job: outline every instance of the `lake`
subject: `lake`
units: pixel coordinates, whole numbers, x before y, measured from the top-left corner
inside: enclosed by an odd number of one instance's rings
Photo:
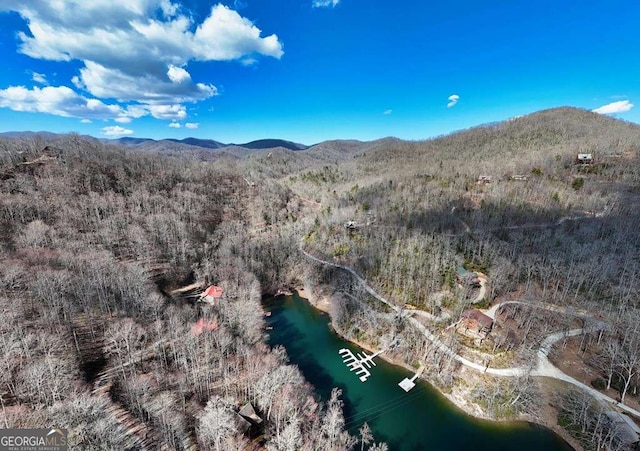
[[[564,440],[548,429],[527,423],[503,424],[479,420],[462,412],[425,381],[416,381],[417,386],[407,394],[397,385],[401,380],[413,375],[405,369],[388,363],[377,357],[368,380],[362,384],[355,373],[349,371],[338,353],[338,349],[345,348],[360,352],[360,348],[343,339],[330,329],[328,315],[318,310],[296,294],[293,296],[280,296],[265,301],[264,308],[272,314],[266,320],[269,327],[269,342],[271,346],[282,345],[286,348],[290,361],[298,366],[305,377],[315,388],[317,394],[323,401],[327,400],[333,387],[339,387],[343,390],[342,398],[345,404],[345,422],[351,433],[357,436],[357,431],[366,420],[371,428],[376,441],[385,441],[391,451],[452,450],[483,451],[515,450],[519,451],[560,450],[567,451],[572,449]]]

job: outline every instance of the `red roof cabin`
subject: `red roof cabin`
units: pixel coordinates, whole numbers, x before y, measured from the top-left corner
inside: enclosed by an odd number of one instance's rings
[[[221,297],[223,293],[223,288],[214,285],[210,285],[200,296],[200,301],[212,303],[217,299]]]

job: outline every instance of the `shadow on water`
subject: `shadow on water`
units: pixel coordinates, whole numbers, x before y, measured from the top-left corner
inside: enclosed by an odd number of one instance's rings
[[[291,296],[281,296],[264,301],[265,309],[271,313],[266,322],[272,327],[269,334],[270,346],[283,345],[286,349],[291,362],[299,367],[305,377],[315,388],[317,394],[324,402],[328,399],[333,388],[341,388],[344,404],[345,425],[353,435],[357,436],[359,429],[365,421],[371,427],[375,440],[387,442],[391,451],[456,450],[492,451],[511,450],[525,451],[534,450],[565,451],[573,449],[558,436],[548,429],[527,423],[500,424],[476,419],[460,411],[430,385],[424,381],[418,381],[417,386],[407,394],[397,384],[406,377],[412,376],[407,370],[376,359],[369,378],[364,384],[344,365],[338,353],[339,349],[345,347],[355,351],[361,350],[338,336],[329,328],[329,316],[317,310],[297,295]]]

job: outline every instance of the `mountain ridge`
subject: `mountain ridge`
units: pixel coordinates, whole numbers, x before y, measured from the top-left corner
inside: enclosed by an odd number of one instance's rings
[[[149,138],[125,137],[114,139],[96,138],[90,135],[60,134],[43,131],[18,131],[0,132],[0,137],[12,139],[40,139],[46,142],[72,135],[109,144],[146,152],[155,152],[171,155],[189,155],[208,160],[226,157],[241,158],[261,153],[265,150],[281,152],[296,154],[304,153],[315,159],[334,161],[352,157],[357,154],[385,154],[388,149],[396,149],[387,158],[410,157],[415,146],[432,148],[449,145],[458,140],[461,147],[472,147],[483,148],[485,142],[506,141],[501,144],[515,150],[530,151],[541,146],[553,146],[561,143],[585,150],[605,150],[601,137],[608,132],[625,134],[640,130],[640,125],[575,107],[557,107],[533,112],[529,114],[486,123],[421,140],[405,140],[393,137],[388,137],[367,141],[352,139],[337,139],[323,141],[309,146],[291,141],[270,138],[257,140],[241,144],[225,143],[213,140],[190,137],[181,139],[169,138],[157,140]],[[588,137],[595,140],[588,147],[583,139]],[[505,141],[504,136],[512,137]],[[410,153],[404,156],[406,149]]]
[[[211,139],[205,139],[190,137],[181,139],[173,138],[166,138],[158,139],[128,136],[114,139],[102,138],[96,138],[103,142],[131,147],[137,147],[147,145],[150,143],[157,143],[168,142],[206,149],[219,149],[231,147],[242,148],[252,150],[262,150],[276,148],[280,147],[294,151],[305,150],[309,149],[311,146],[286,140],[273,138],[261,139],[239,144],[231,143],[225,143]],[[9,131],[7,132],[0,132],[0,137],[12,139],[26,139],[39,137],[45,139],[55,138],[62,135],[66,135],[68,133],[56,133],[45,131]],[[88,135],[80,135],[90,137],[96,139],[95,137]]]

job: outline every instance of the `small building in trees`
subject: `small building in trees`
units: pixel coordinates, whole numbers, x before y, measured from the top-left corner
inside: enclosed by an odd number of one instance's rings
[[[468,285],[476,288],[481,286],[481,282],[479,276],[476,272],[471,272],[467,270],[463,267],[458,267],[456,270],[456,280],[462,285]]]
[[[471,332],[485,338],[491,331],[493,324],[493,319],[486,315],[477,309],[467,309],[461,313],[461,320],[459,324],[458,329],[463,331],[463,333]]]
[[[247,420],[236,412],[235,419],[236,426],[237,430],[243,434],[248,434],[246,433],[251,431],[249,430],[252,428],[252,424]]]
[[[215,285],[210,285],[204,292],[200,294],[200,301],[212,304],[213,303],[222,296],[223,292],[223,288]]]
[[[239,427],[242,433],[246,433],[248,432],[250,436],[255,436],[259,429],[263,421],[261,417],[257,415],[256,411],[250,402],[248,402],[236,413]]]
[[[238,413],[241,416],[251,423],[256,425],[261,424],[263,420],[257,414],[254,408],[250,402],[248,402],[242,407]]]
[[[527,181],[528,179],[529,178],[525,175],[521,174],[514,174],[509,177],[509,180],[514,181]]]
[[[593,157],[591,153],[578,153],[575,160],[575,163],[581,165],[585,165],[592,164],[593,162]]]
[[[488,184],[492,183],[493,179],[493,177],[488,175],[481,175],[478,177],[477,184],[479,185]]]

